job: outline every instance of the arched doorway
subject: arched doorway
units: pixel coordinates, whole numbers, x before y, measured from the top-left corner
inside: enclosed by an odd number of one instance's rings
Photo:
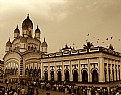
[[[45,81],[48,81],[48,71],[45,71],[44,76],[45,74]]]
[[[86,70],[83,70],[82,73],[82,82],[88,82],[88,74]]]
[[[73,80],[74,82],[78,82],[78,74],[77,70],[74,70],[73,73]]]
[[[92,75],[92,82],[98,82],[98,74],[97,70],[93,70]]]
[[[70,71],[66,70],[65,75],[65,81],[69,81],[69,72]]]
[[[105,82],[107,82],[107,69],[105,68],[104,70]]]
[[[51,71],[51,81],[54,81],[54,71]]]
[[[62,77],[61,72],[62,71],[58,71],[58,81],[61,81],[62,78],[60,77]]]

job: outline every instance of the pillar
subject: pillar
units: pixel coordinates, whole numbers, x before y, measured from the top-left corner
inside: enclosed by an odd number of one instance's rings
[[[103,58],[101,56],[99,59],[99,74],[98,72],[99,78],[99,82],[104,82],[104,65]]]
[[[79,81],[82,82],[82,74],[81,70],[82,70],[81,66],[81,62],[79,60],[79,73],[80,77],[79,75]]]
[[[50,73],[50,63],[48,63],[48,80],[50,81],[51,80]]]
[[[41,68],[41,81],[44,75],[43,66],[43,64],[40,60],[41,65],[40,70]]]
[[[54,80],[57,81],[57,70],[56,61],[55,64],[55,68],[54,77],[55,75]]]
[[[92,82],[92,78],[90,65],[90,59],[87,59],[88,69],[88,82]]]
[[[62,81],[66,80],[65,79],[64,68],[64,61],[62,61]]]
[[[72,64],[70,60],[70,81],[73,81],[73,77],[72,70]]]

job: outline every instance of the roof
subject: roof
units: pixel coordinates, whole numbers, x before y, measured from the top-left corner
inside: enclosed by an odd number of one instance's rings
[[[19,33],[20,35],[20,30],[18,28],[18,24],[16,28],[14,31],[14,33]]]
[[[44,37],[44,42],[42,43],[42,47],[47,47],[48,46],[45,40],[45,39]]]
[[[6,44],[6,47],[12,47],[12,45],[10,41],[10,37],[9,40]]]
[[[31,27],[33,30],[33,24],[29,17],[29,14],[25,20],[24,20],[22,24],[22,28],[26,28]]]
[[[37,30],[36,28],[35,33],[40,33],[40,29],[38,28],[38,24],[37,26]]]

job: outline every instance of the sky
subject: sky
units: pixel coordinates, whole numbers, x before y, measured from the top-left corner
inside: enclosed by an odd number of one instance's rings
[[[121,36],[121,0],[0,0],[0,59],[2,59],[5,53],[5,46],[10,36],[11,41],[13,40],[14,30],[18,24],[20,30],[21,32],[22,23],[23,21],[27,16],[28,13],[34,25],[34,31],[35,31],[37,24],[41,30],[41,42],[43,42],[44,37],[45,37],[48,44],[48,52],[55,52],[59,51],[59,49],[63,48],[67,43],[69,47],[70,46],[75,47],[75,49],[79,49],[84,47],[83,46],[86,42],[87,39],[91,42],[96,46],[102,46],[106,47],[110,44],[112,44],[113,45],[115,50],[119,52],[121,52],[121,40],[120,42]]]

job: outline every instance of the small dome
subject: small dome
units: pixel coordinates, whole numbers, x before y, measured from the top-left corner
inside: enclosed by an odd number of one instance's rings
[[[10,37],[9,40],[6,44],[6,47],[12,47],[12,43],[10,41]]]
[[[37,30],[36,28],[35,33],[40,33],[40,29],[38,28],[38,24],[37,26]]]
[[[25,43],[27,42],[27,38],[23,37],[21,37],[20,42]]]
[[[31,27],[33,30],[33,24],[31,20],[29,18],[29,14],[26,19],[23,21],[22,25],[22,29],[27,29],[25,28]]]
[[[45,40],[45,39],[44,37],[44,42],[42,43],[42,47],[47,47],[48,46]]]
[[[20,30],[18,28],[18,24],[17,27],[14,31],[14,33],[19,33],[20,35]]]

